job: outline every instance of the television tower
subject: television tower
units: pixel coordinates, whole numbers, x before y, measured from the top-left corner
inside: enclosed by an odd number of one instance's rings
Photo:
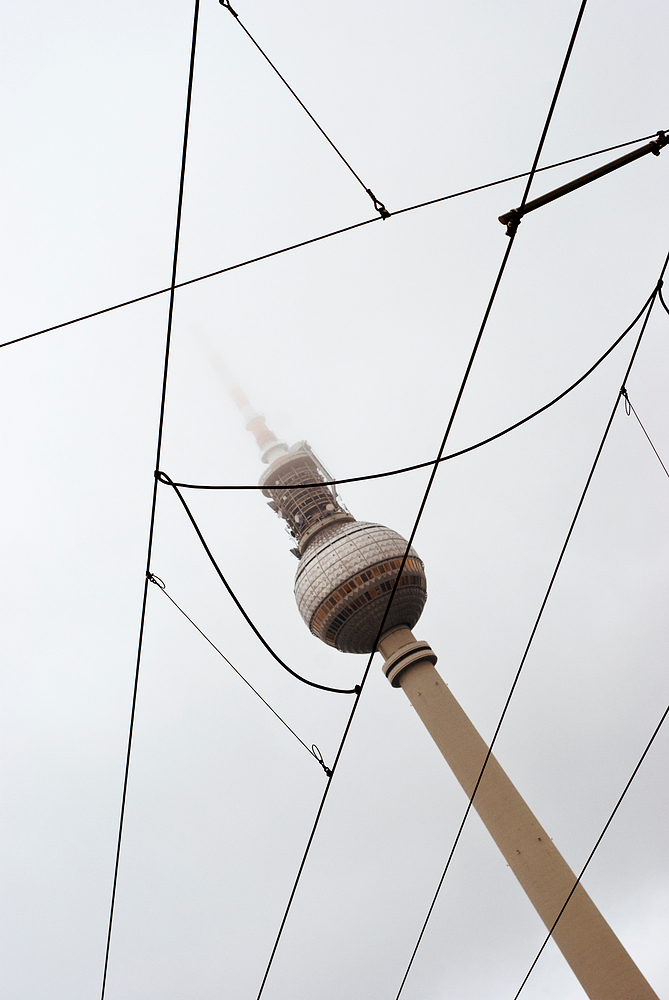
[[[260,449],[262,461],[269,466],[259,481],[273,511],[284,520],[296,543],[291,551],[299,559],[295,581],[295,596],[300,614],[314,636],[345,653],[372,653],[376,647],[384,659],[383,671],[393,686],[402,688],[456,777],[508,863],[590,1000],[658,1000],[657,996],[493,755],[435,668],[437,657],[427,642],[416,639],[411,630],[418,621],[428,595],[423,562],[411,547],[402,568],[407,543],[397,532],[378,524],[357,521],[326,482],[333,479],[304,440],[289,448],[266,426],[265,417],[252,407],[243,391],[228,377],[228,387]],[[401,567],[401,574],[389,610],[388,604]],[[486,758],[485,771],[476,788]],[[377,639],[383,621],[383,634]]]

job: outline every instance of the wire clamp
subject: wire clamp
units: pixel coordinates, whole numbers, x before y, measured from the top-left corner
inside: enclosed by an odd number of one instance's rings
[[[166,589],[166,585],[164,581],[160,578],[148,570],[146,574],[148,580],[161,588],[164,592]]]
[[[519,225],[522,220],[521,209],[511,209],[508,213],[498,217],[498,221],[506,226],[506,235],[512,238],[515,234]]]
[[[219,0],[220,5],[226,9],[236,18],[240,17],[232,7],[229,0]]]
[[[631,406],[626,388],[623,385],[620,390],[620,394],[624,400],[624,404],[626,415],[631,415]]]
[[[312,743],[311,752],[315,758],[321,766],[326,774],[328,778],[332,777],[332,771],[325,763],[320,750],[315,744]]]
[[[654,141],[650,143],[652,155],[659,156],[662,148],[669,143],[669,138],[664,131],[658,131],[657,136],[658,138]]]
[[[380,215],[383,220],[389,218],[391,214],[386,208],[384,204],[377,199],[371,189],[367,188],[366,191],[373,203],[375,209]]]

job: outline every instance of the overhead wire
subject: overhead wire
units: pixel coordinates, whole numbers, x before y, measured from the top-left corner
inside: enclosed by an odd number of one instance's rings
[[[220,5],[229,11],[243,31],[298,103],[344,164],[372,201],[375,209],[383,220],[391,216],[383,203],[378,200],[370,188],[366,186],[362,179],[322,127],[297,94],[277,67],[244,24],[238,14],[232,7],[229,0],[219,0]]]
[[[578,875],[571,891],[567,897],[523,980],[513,999],[517,1000],[548,943],[573,894],[580,883],[582,878],[625,797],[669,713],[669,704],[660,719],[611,813]]]
[[[530,421],[561,401],[588,378],[600,366],[637,324],[651,301],[655,291],[650,295],[635,318],[589,369],[554,398],[526,416],[503,429],[473,444],[443,456],[437,460],[431,460],[379,473],[293,485],[282,486],[282,490],[295,490],[328,486],[337,486],[392,477],[432,467],[469,453],[495,441]],[[197,484],[174,481],[172,485],[184,489],[209,491],[261,491],[267,488],[261,484],[239,485],[217,485]]]
[[[250,265],[255,264],[366,226],[381,221],[378,215],[371,218],[274,250],[175,284],[177,290]],[[166,287],[125,300],[117,303],[12,339],[0,344],[0,348],[11,346],[34,338],[150,299],[170,292],[171,285]],[[393,212],[394,216],[400,215],[494,187],[529,176],[529,172],[524,172],[466,189],[400,209]],[[653,134],[575,157],[542,167],[538,167],[535,173],[549,170],[653,138]]]
[[[331,693],[344,694],[358,694],[358,685],[350,689],[342,689],[321,684],[304,677],[291,668],[275,651],[257,627],[240,602],[223,573],[206,541],[202,532],[178,487],[172,481],[168,475],[162,472],[156,472],[155,477],[156,481],[172,487],[183,507],[197,535],[199,540],[218,576],[242,616],[258,639],[273,658],[281,667],[298,680],[311,687]]]
[[[633,413],[642,430],[666,475],[669,477],[669,471],[662,460],[636,410],[632,404],[627,392],[627,390],[623,390],[623,394],[625,401],[625,409],[628,414]]]
[[[661,303],[665,311],[669,314],[669,308],[666,303],[662,294],[662,290],[661,289],[658,291],[658,295]]]
[[[442,457],[458,410],[495,300],[515,241],[517,227],[510,236],[490,295],[483,316],[439,449],[412,528],[376,638],[373,649],[369,656],[332,768],[332,775],[328,778],[287,903],[264,974],[256,1000],[260,1000],[271,969],[288,916],[319,824],[332,782],[361,698],[392,602],[396,593],[415,535],[417,531],[439,467],[438,460]],[[581,0],[580,6],[532,166],[520,206],[525,204],[536,170],[582,19],[587,0]]]
[[[165,582],[154,573],[150,573],[148,577],[150,582],[154,584],[167,598],[180,613],[197,631],[228,665],[234,672],[273,714],[320,765],[328,776],[331,770],[326,766],[320,750],[316,744],[308,745],[270,704],[241,672],[174,599],[168,591]]]
[[[652,308],[658,292],[659,282],[649,305],[622,382],[622,386],[616,394],[616,398],[587,478],[533,626],[487,751],[473,791],[468,803],[422,926],[395,999],[399,998],[405,985],[455,852],[472,809],[475,797],[481,782],[525,665],[573,532],[595,472],[621,399],[625,385],[631,371],[652,312]],[[669,253],[664,262],[660,277],[660,283],[669,262]]]
[[[154,479],[153,484],[146,564],[130,716],[114,869],[108,924],[101,992],[101,1000],[105,997],[115,906],[127,795],[129,774],[137,700],[147,603],[150,567],[155,525],[158,482]],[[194,75],[200,0],[194,0],[193,19],[180,172],[172,263],[164,357],[158,424],[155,467],[159,467],[161,456],[174,305],[185,179],[189,129]]]

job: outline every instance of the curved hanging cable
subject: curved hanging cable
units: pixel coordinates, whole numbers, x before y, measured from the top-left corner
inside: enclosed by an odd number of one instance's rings
[[[351,689],[341,689],[317,683],[302,676],[292,669],[273,649],[256,626],[242,605],[222,572],[197,523],[178,487],[165,472],[157,471],[155,477],[157,481],[169,486],[174,490],[182,505],[212,565],[231,598],[244,619],[262,644],[279,665],[295,678],[308,686],[331,693],[350,694],[358,694],[359,690],[358,685]]]

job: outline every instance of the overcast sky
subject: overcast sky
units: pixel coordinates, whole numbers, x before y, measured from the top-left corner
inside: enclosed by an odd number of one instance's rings
[[[7,1000],[88,1000],[100,994],[143,586],[168,303],[165,295],[1,349],[2,587],[2,884],[0,985]],[[524,181],[400,215],[188,287],[177,293],[161,467],[175,479],[210,484],[254,484],[264,468],[210,358],[223,357],[282,439],[307,439],[337,477],[356,476],[430,459],[436,452],[507,241],[497,216],[519,203]],[[150,588],[107,993],[108,1000],[255,999],[326,780],[321,768],[154,586]],[[37,0],[3,9],[3,342],[169,285],[193,11],[191,0],[118,0],[113,4]],[[530,169],[579,4],[518,0],[434,3],[235,0],[241,17],[366,184],[391,211]],[[637,423],[620,408],[496,747],[497,756],[572,867],[580,870],[669,700],[667,588],[669,482]],[[467,800],[401,691],[392,689],[374,662],[265,991],[265,1000],[394,1000]],[[509,436],[441,467],[414,544],[426,564],[429,598],[415,633],[433,646],[446,682],[487,740],[496,725],[633,349],[632,333],[588,380],[557,406]],[[451,438],[453,449],[486,437],[551,399],[587,370],[632,320],[653,290],[668,249],[667,152],[645,158],[523,220]],[[218,1],[202,0],[178,274],[183,281],[375,216],[367,195]],[[404,1000],[512,1000],[544,937],[543,926],[475,814],[470,817],[403,994]],[[666,3],[589,0],[542,158],[547,164],[667,129]],[[668,733],[662,730],[584,878],[587,889],[660,996],[669,997]],[[309,635],[294,605],[292,544],[258,492],[211,492],[188,497],[211,547],[257,627],[294,669],[324,684],[350,687],[362,674],[366,657],[341,655]],[[160,487],[152,568],[171,594],[308,744],[332,762],[352,701],[299,685],[268,656],[227,597],[174,495]],[[669,316],[656,305],[628,383],[629,396],[666,464],[669,457]],[[409,533],[427,480],[426,471],[341,488],[353,515]],[[584,994],[555,947],[548,947],[522,993],[526,1000],[576,1000]],[[537,195],[618,153],[537,176]]]

